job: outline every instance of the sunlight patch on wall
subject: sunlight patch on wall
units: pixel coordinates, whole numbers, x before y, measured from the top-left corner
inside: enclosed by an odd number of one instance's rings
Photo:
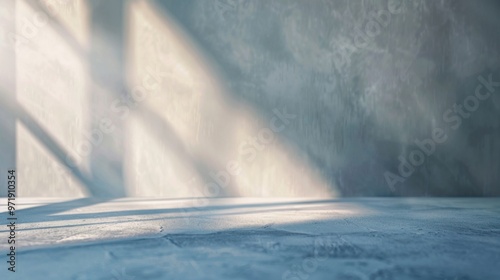
[[[88,13],[89,13],[86,0],[57,1],[53,0],[40,0],[40,5],[53,16],[56,21],[60,24],[62,28],[66,29],[80,45],[86,45],[88,42]]]
[[[131,103],[122,105],[124,109],[132,112],[126,128],[127,152],[125,159],[125,173],[128,191],[132,195],[155,195],[160,194],[171,197],[228,196],[307,196],[328,197],[336,194],[323,179],[320,174],[314,173],[307,164],[301,161],[293,148],[285,144],[283,133],[292,120],[301,117],[283,108],[276,108],[268,119],[250,106],[234,99],[225,87],[215,64],[166,12],[162,13],[150,1],[133,1],[128,8],[129,14],[127,68],[127,80]]]
[[[48,15],[42,10],[36,10],[26,1],[16,1],[16,32],[19,39],[16,43],[17,101],[26,114],[31,115],[54,141],[60,144],[62,149],[69,151],[75,151],[78,144],[85,140],[84,132],[88,127],[88,102],[86,94],[86,82],[88,78],[85,58],[78,54],[76,50],[70,47],[66,38],[56,31],[49,19]],[[85,193],[83,185],[72,177],[66,166],[67,162],[61,162],[36,138],[40,136],[28,131],[18,120],[17,160],[20,188],[18,193],[22,196],[81,196]],[[78,4],[69,16],[64,10],[57,15],[67,18],[66,23],[71,26],[70,16],[77,24],[71,27],[71,35],[82,40],[86,37],[87,27],[81,23],[88,18],[85,9],[79,1]],[[51,2],[54,7],[52,11],[58,12],[57,5],[63,5],[58,2]]]

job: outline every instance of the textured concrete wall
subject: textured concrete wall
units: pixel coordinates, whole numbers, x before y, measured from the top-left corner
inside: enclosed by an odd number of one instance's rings
[[[2,73],[15,73],[14,79],[2,74],[1,168],[18,167],[20,194],[24,196],[164,196],[169,197],[226,196],[444,195],[500,195],[500,69],[499,4],[495,1],[335,1],[203,0],[163,1],[29,1],[1,6],[2,57],[10,57],[1,67]]]
[[[476,107],[475,91],[485,78],[500,82],[499,63],[500,38],[498,34],[500,5],[495,1],[288,1],[219,1],[157,1],[169,14],[174,16],[222,70],[230,93],[265,116],[274,107],[285,106],[299,117],[285,133],[286,141],[295,147],[303,160],[346,195],[498,195],[500,191],[500,124],[499,120],[500,92],[498,85],[488,89],[484,84],[478,93],[484,97]],[[424,141],[422,153],[416,151],[416,140]],[[430,141],[436,132],[438,142],[434,150]],[[460,113],[464,100],[468,102]]]

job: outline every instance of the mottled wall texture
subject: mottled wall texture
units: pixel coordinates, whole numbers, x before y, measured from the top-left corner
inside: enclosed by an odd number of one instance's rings
[[[21,0],[14,5],[1,3],[1,57],[6,61],[0,66],[1,170],[16,167],[19,174],[19,193],[24,196],[151,196],[174,197],[231,196],[462,196],[500,196],[500,2],[492,0],[475,1],[461,0],[355,0],[229,0],[43,1]]]

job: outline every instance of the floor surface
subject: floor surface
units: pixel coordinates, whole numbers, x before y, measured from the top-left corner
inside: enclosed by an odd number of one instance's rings
[[[2,225],[0,249],[2,257],[0,279],[237,279],[344,279],[348,280],[381,279],[446,279],[453,280],[476,279],[500,280],[500,198],[370,198],[319,200],[315,199],[264,199],[252,198],[197,200],[155,199],[123,199],[113,200],[83,199],[25,199],[16,200],[16,273],[9,272],[5,260],[10,248],[6,241],[10,230]],[[1,199],[2,222],[7,225],[6,199]]]

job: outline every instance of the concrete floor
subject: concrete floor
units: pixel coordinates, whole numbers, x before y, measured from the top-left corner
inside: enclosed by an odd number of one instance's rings
[[[322,279],[453,279],[500,279],[500,199],[458,198],[380,198],[323,200],[305,199],[211,199],[205,206],[194,200],[150,199],[123,199],[115,200],[79,199],[26,199],[18,200],[16,237],[17,251],[16,273],[7,272],[7,264],[2,260],[0,279],[285,279],[289,280]],[[5,256],[8,248],[6,238],[0,244],[1,255]],[[0,234],[6,237],[9,233],[3,226]],[[5,222],[7,215],[3,211],[2,216]]]

